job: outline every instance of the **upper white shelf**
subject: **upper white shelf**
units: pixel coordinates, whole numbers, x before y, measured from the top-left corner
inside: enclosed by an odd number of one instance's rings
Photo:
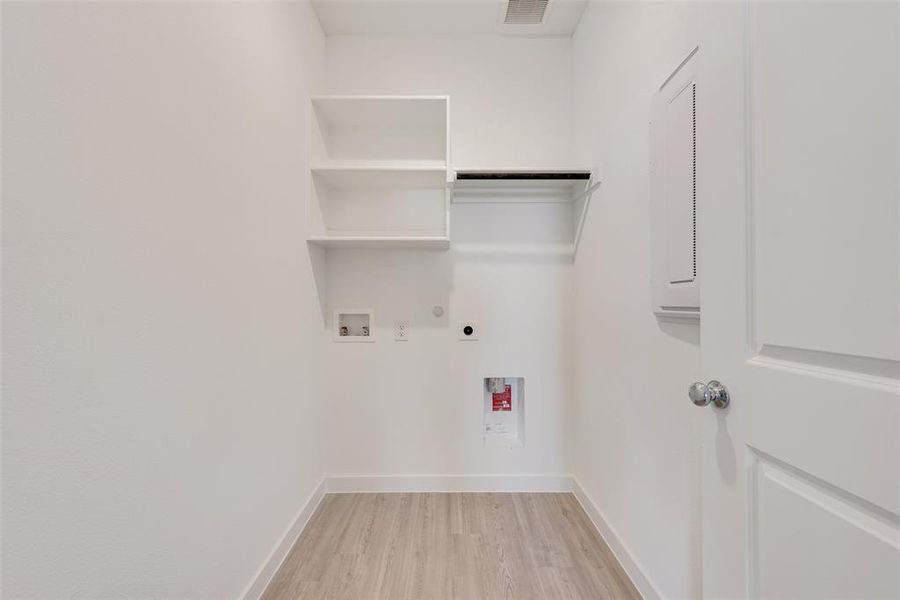
[[[573,255],[577,250],[593,191],[600,185],[599,181],[593,181],[591,170],[583,169],[568,170],[457,170],[452,187],[453,202],[459,204],[556,204],[563,217],[571,220],[572,243],[569,247]]]
[[[405,234],[401,235],[360,235],[333,235],[308,238],[307,242],[329,248],[395,249],[444,250],[449,249],[450,243],[449,237],[443,236],[413,236]]]
[[[591,183],[591,171],[578,169],[580,170],[457,170],[453,186],[453,200],[460,203],[537,202],[576,202]]]

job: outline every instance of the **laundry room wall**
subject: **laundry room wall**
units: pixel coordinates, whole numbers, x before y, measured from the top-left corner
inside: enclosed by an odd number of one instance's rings
[[[551,206],[535,204],[454,205],[451,214],[451,248],[449,252],[394,250],[329,250],[327,258],[327,303],[330,308],[365,307],[375,309],[375,344],[327,344],[328,433],[326,461],[329,474],[356,476],[486,476],[496,486],[498,475],[532,475],[526,486],[544,485],[550,476],[571,473],[568,445],[572,404],[572,262],[560,248],[572,234],[572,224]],[[327,90],[333,94],[445,94],[450,96],[451,166],[458,169],[572,168],[572,43],[570,38],[524,38],[487,35],[338,35],[327,37]],[[525,377],[525,447],[495,447],[482,440],[482,380],[489,376]],[[457,327],[461,320],[477,320],[480,332],[477,342],[458,342]],[[394,342],[392,328],[397,319],[411,322],[409,342]],[[440,319],[432,315],[434,305],[446,310]]]
[[[635,579],[645,597],[694,598],[702,596],[700,573],[699,442],[694,427],[695,410],[687,396],[688,384],[700,379],[700,323],[659,320],[652,311],[650,276],[649,177],[651,100],[660,86],[698,44],[699,3],[659,2],[590,2],[574,36],[576,145],[579,156],[596,170],[603,182],[592,201],[575,264],[575,313],[574,352],[577,378],[573,458],[575,476],[585,498],[605,525],[607,538],[627,568],[646,577]]]
[[[2,574],[3,598],[239,598],[322,480],[322,358],[318,293],[312,267],[324,257],[308,251],[303,235],[307,123],[302,106],[323,87],[324,35],[309,3],[251,2],[9,2],[2,6],[3,109],[3,250]]]

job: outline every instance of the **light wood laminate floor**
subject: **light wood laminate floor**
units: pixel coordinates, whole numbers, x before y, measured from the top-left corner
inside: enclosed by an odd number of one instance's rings
[[[641,598],[573,495],[569,493],[376,493],[368,494],[330,494],[325,497],[264,594],[264,600],[323,598],[362,600],[447,599],[627,599]]]

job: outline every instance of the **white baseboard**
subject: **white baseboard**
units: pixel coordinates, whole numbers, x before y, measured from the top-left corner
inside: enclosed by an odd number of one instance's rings
[[[312,493],[289,528],[256,575],[254,579],[242,596],[243,600],[257,600],[261,597],[269,583],[284,561],[326,493],[325,488],[325,480],[322,480]]]
[[[326,493],[397,492],[572,492],[572,475],[387,475],[382,476],[337,476],[327,477],[325,481]]]
[[[659,591],[646,575],[646,571],[641,567],[615,530],[607,521],[600,510],[580,484],[577,479],[573,477],[573,493],[590,519],[621,565],[644,600],[661,600],[662,596]]]

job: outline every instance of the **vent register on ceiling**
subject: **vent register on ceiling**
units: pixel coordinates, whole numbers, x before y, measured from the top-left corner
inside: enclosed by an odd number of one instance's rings
[[[510,0],[507,5],[504,21],[505,24],[516,25],[538,25],[542,23],[548,6],[548,0]]]

